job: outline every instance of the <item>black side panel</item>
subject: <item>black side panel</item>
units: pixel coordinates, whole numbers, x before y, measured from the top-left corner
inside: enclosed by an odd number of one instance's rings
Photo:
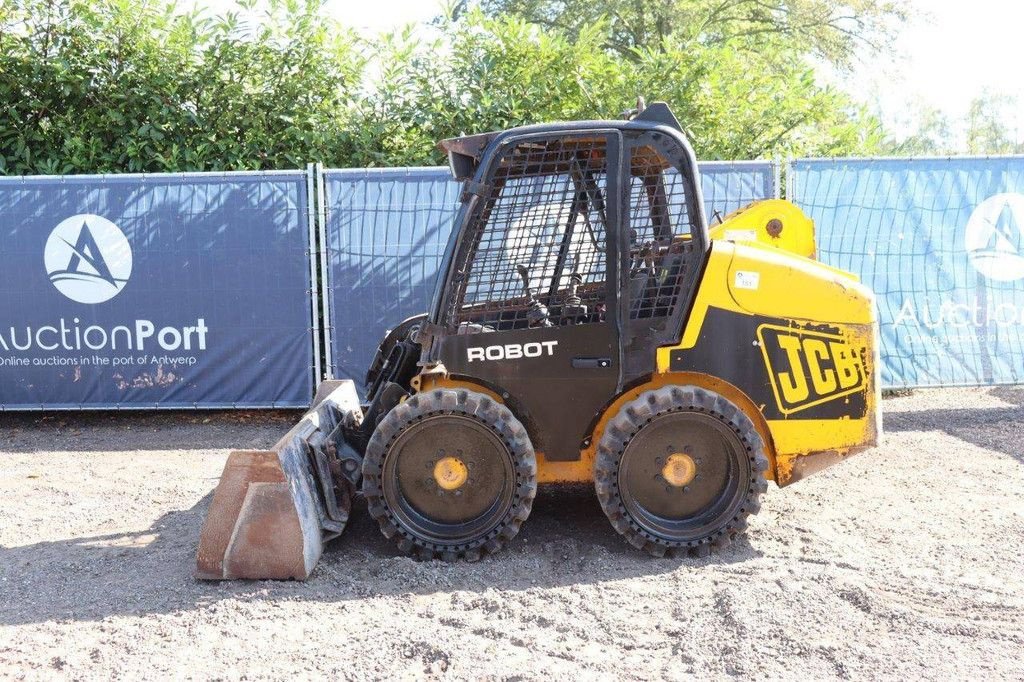
[[[621,385],[621,318],[619,308],[622,163],[622,138],[618,130],[592,130],[579,132],[516,136],[503,141],[484,164],[472,190],[481,198],[465,215],[458,245],[454,249],[438,311],[439,319],[426,356],[427,362],[441,362],[451,376],[476,381],[497,391],[527,427],[535,446],[551,460],[578,461],[582,442],[598,411],[617,394]]]
[[[738,313],[710,307],[704,321],[697,344],[691,349],[671,351],[669,370],[701,372],[723,379],[745,392],[762,411],[766,419],[834,419],[843,417],[864,418],[867,409],[864,385],[869,360],[866,348],[850,348],[842,340],[839,328],[828,325],[796,325],[790,320]],[[830,390],[819,390],[825,384]]]
[[[525,421],[536,448],[543,451],[549,461],[573,461],[579,458],[580,445],[597,413],[615,394],[619,377],[619,360],[615,329],[609,324],[589,324],[449,336],[436,339],[441,361],[452,376],[476,380],[506,393],[509,403],[519,408],[517,416]]]

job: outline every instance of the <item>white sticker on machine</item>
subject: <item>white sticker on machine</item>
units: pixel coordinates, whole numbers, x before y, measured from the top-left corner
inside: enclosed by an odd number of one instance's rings
[[[756,230],[745,230],[733,229],[731,230],[725,230],[725,238],[727,241],[740,242],[757,242]]]
[[[759,283],[760,273],[755,271],[746,271],[738,270],[735,274],[735,280],[734,284],[736,288],[741,289],[757,290],[759,287]]]

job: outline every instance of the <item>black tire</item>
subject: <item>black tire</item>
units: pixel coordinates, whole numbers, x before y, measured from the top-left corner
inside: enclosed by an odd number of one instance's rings
[[[441,389],[415,395],[391,410],[374,431],[364,455],[362,488],[370,515],[377,521],[384,535],[395,541],[401,551],[425,559],[477,561],[483,554],[496,552],[514,537],[530,513],[537,490],[537,469],[535,453],[525,428],[507,407],[481,393],[464,389]],[[466,444],[466,462],[458,461],[466,476],[458,489],[442,488],[436,473],[439,460],[455,458],[443,448]],[[429,466],[434,459],[434,479],[422,471]]]
[[[600,440],[595,463],[595,487],[602,508],[615,529],[633,546],[659,557],[671,552],[705,556],[713,549],[723,548],[746,529],[748,517],[760,510],[759,496],[768,489],[764,473],[769,468],[762,440],[750,418],[732,402],[713,392],[695,387],[671,386],[645,392],[622,406],[608,424]],[[697,441],[696,450],[709,460],[701,465],[702,457],[694,459],[687,454],[689,483],[676,477],[665,460],[679,455],[657,454],[671,452],[688,453],[686,441]]]

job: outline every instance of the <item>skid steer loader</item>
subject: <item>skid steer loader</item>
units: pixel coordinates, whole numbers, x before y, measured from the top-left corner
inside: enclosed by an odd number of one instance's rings
[[[465,186],[430,310],[395,327],[382,342],[368,372],[366,400],[361,405],[352,382],[327,382],[307,416],[272,450],[233,452],[211,504],[200,544],[197,575],[204,578],[306,578],[320,555],[323,542],[343,530],[354,496],[361,493],[373,518],[402,551],[424,559],[475,560],[506,545],[527,519],[539,484],[590,481],[613,528],[631,544],[658,557],[668,552],[704,555],[743,532],[770,480],[782,487],[877,443],[880,429],[874,296],[852,275],[815,262],[813,225],[795,206],[783,201],[757,202],[707,227],[695,157],[679,123],[665,104],[655,103],[625,120],[536,125],[443,141],[454,177]]]

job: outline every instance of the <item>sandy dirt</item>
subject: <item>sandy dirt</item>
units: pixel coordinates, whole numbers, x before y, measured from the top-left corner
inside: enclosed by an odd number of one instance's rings
[[[886,445],[783,490],[771,487],[747,537],[718,555],[702,559],[653,559],[629,547],[611,530],[588,488],[542,492],[521,535],[506,550],[477,564],[419,563],[397,555],[362,509],[307,583],[200,583],[191,578],[199,527],[229,448],[269,446],[293,422],[294,413],[0,415],[0,678],[310,678],[636,678],[1024,678],[1024,389],[926,391],[886,401]]]

